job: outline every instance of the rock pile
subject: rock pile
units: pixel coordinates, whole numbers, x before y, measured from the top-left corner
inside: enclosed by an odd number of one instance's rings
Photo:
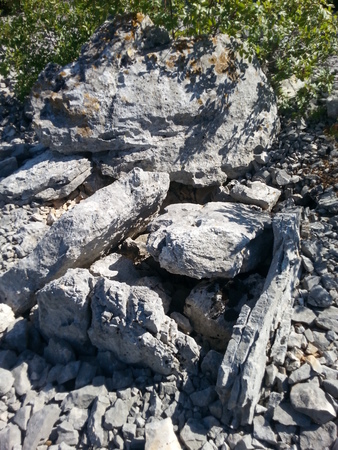
[[[228,39],[222,35],[207,43],[184,40],[171,44],[165,31],[154,28],[147,18],[139,16],[132,22],[107,22],[91,39],[77,62],[63,68],[50,66],[43,72],[33,94],[32,107],[17,108],[8,80],[2,84],[0,171],[1,226],[0,233],[0,448],[32,450],[83,448],[227,450],[278,448],[296,450],[338,448],[336,419],[338,404],[338,278],[337,274],[338,152],[335,143],[326,137],[324,123],[282,122],[281,133],[274,100],[261,69],[235,57]],[[41,144],[29,125],[33,119]]]

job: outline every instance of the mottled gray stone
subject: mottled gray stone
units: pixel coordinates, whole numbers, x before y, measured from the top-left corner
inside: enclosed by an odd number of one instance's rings
[[[104,416],[103,420],[103,424],[104,428],[108,430],[112,430],[115,428],[121,428],[127,420],[129,413],[129,409],[128,404],[124,401],[122,399],[118,398],[112,407],[107,410]]]
[[[170,418],[167,418],[162,420],[156,420],[146,424],[145,427],[145,445],[144,450],[181,450],[181,446],[175,434],[172,422]]]
[[[207,440],[207,430],[198,420],[194,419],[188,419],[188,420],[180,432],[180,438],[183,443],[187,448],[189,450],[200,450],[203,445]]]
[[[327,290],[320,285],[317,285],[312,288],[309,293],[308,300],[308,304],[315,307],[326,308],[332,305],[333,301],[332,297],[331,296]]]
[[[104,396],[108,394],[106,387],[101,385],[93,386],[95,385],[89,385],[76,390],[71,391],[62,402],[61,407],[62,411],[71,411],[74,406],[81,409],[87,409],[92,403],[97,396],[102,395]]]
[[[195,392],[190,395],[190,398],[193,404],[194,405],[200,407],[208,407],[209,404],[216,400],[217,396],[217,394],[214,387],[212,386],[205,389],[198,391]]]
[[[222,362],[223,356],[222,354],[214,350],[210,350],[205,356],[201,364],[201,370],[204,375],[214,383],[216,383],[217,380],[218,370]]]
[[[90,323],[91,315],[89,301],[89,294],[94,285],[94,278],[87,269],[68,269],[65,275],[49,283],[37,293],[36,297],[38,305],[39,328],[44,336],[48,338],[60,338],[70,343],[72,347],[81,352],[86,352],[86,348],[90,343],[87,333]]]
[[[311,419],[305,415],[296,411],[290,403],[285,402],[281,402],[274,410],[273,415],[273,420],[277,422],[286,426],[290,426],[295,425],[303,427],[307,427],[311,425]]]
[[[76,359],[76,356],[73,348],[68,342],[63,340],[59,338],[50,338],[48,344],[44,350],[44,356],[48,362],[54,365],[60,364],[65,365],[72,361]]]
[[[304,381],[308,380],[314,373],[312,369],[310,364],[306,363],[300,367],[292,372],[289,377],[288,380],[289,384],[293,385],[294,384]]]
[[[333,380],[328,379],[327,380],[323,380],[322,385],[323,389],[328,393],[334,397],[336,399],[338,399],[338,380],[332,379]]]
[[[103,428],[102,423],[103,418],[105,414],[106,410],[110,405],[109,396],[99,395],[94,401],[88,420],[87,427],[87,432],[89,440],[93,447],[96,448],[106,447],[108,444],[108,431]]]
[[[49,437],[53,427],[60,415],[61,411],[57,405],[52,404],[46,406],[34,414],[33,414],[28,423],[27,429],[23,444],[23,450],[31,450],[37,447],[41,440],[45,440]]]
[[[64,443],[70,446],[76,446],[78,443],[79,439],[79,435],[78,431],[74,429],[71,423],[65,421],[58,425],[56,429],[57,433],[57,439],[56,444],[59,444]]]
[[[300,322],[308,325],[311,326],[314,322],[316,318],[316,314],[310,309],[306,307],[298,305],[296,305],[295,307],[294,305],[292,320],[295,322]]]
[[[21,446],[22,444],[22,439],[21,432],[18,426],[10,423],[5,428],[0,431],[0,448],[4,450],[18,450],[22,448]]]
[[[273,430],[268,422],[263,416],[259,415],[260,416],[255,416],[253,420],[253,437],[260,440],[267,442],[274,445],[277,444],[277,438]]]
[[[12,373],[8,370],[0,367],[0,397],[1,397],[8,393],[12,387],[15,381],[15,379]]]
[[[229,420],[233,417],[232,427],[252,423],[256,406],[261,396],[261,387],[265,372],[266,360],[266,349],[271,336],[271,331],[277,328],[282,321],[282,317],[286,309],[290,311],[289,328],[291,327],[291,310],[293,298],[292,294],[298,282],[300,265],[299,248],[299,231],[300,215],[299,211],[276,214],[273,222],[274,236],[274,246],[273,259],[265,283],[262,294],[251,311],[248,306],[244,305],[238,318],[221,365],[219,370],[216,388],[220,397]],[[278,331],[276,340],[278,340]]]
[[[88,362],[82,360],[81,365],[75,381],[75,389],[78,389],[91,383],[91,382],[95,376],[97,370],[97,366]]]
[[[92,325],[88,332],[91,342],[101,350],[109,350],[124,362],[128,363],[145,365],[160,373],[167,374],[174,373],[179,369],[195,373],[197,369],[197,364],[199,357],[199,349],[195,341],[190,337],[178,331],[176,323],[164,314],[161,298],[152,290],[143,286],[131,286],[102,278],[97,282],[91,299],[92,313]]]
[[[300,450],[318,449],[324,449],[329,448],[335,441],[337,434],[337,428],[336,424],[332,422],[329,422],[321,426],[315,425],[308,428],[301,430],[300,435]]]
[[[25,405],[27,406],[23,406],[18,410],[13,418],[13,422],[19,426],[21,430],[26,431],[27,429],[28,420],[29,420],[31,415],[32,407],[31,405]]]
[[[81,56],[77,61],[62,68],[55,67],[52,80],[50,66],[41,75],[31,98],[34,109],[34,125],[41,142],[52,149],[67,154],[110,151],[108,155],[98,155],[97,162],[102,164],[102,172],[116,178],[121,171],[126,172],[136,165],[146,170],[163,171],[169,173],[172,181],[200,186],[223,183],[228,176],[234,177],[245,174],[254,158],[255,147],[269,147],[279,128],[275,98],[265,76],[257,63],[252,64],[242,58],[235,52],[229,36],[221,35],[195,40],[182,38],[163,47],[163,43],[169,43],[169,37],[144,49],[144,43],[154,31],[153,25],[147,16],[130,24],[129,20],[122,23],[121,19],[106,22],[83,48]]]
[[[70,410],[67,416],[67,422],[69,422],[75,430],[80,431],[84,426],[88,419],[88,418],[90,411],[89,409],[84,409],[73,406]]]
[[[169,185],[169,176],[165,174],[144,172],[136,168],[128,174],[76,205],[53,224],[32,252],[0,277],[0,301],[10,305],[15,313],[22,313],[32,307],[35,302],[34,293],[47,283],[64,275],[69,268],[75,268],[81,266],[88,266],[96,260],[101,254],[115,246],[124,238],[142,230],[157,212],[167,192]]]
[[[24,362],[13,368],[11,372],[14,378],[14,386],[17,396],[21,396],[27,393],[31,388],[31,383],[28,375],[28,371],[29,367],[27,363],[25,362]]]
[[[203,206],[189,203],[168,205],[164,214],[153,221],[149,227],[150,232],[147,244],[148,250],[164,269],[171,273],[189,276],[197,279],[218,277],[227,278],[232,278],[239,273],[249,271],[258,265],[269,253],[269,233],[265,230],[270,227],[270,218],[266,213],[260,212],[253,207],[244,205],[218,202],[210,202]]]
[[[248,181],[247,186],[236,183],[232,188],[230,192],[231,197],[235,200],[241,203],[258,206],[265,210],[271,211],[277,202],[281,194],[280,190],[267,185],[259,181],[254,181],[252,182]]]
[[[303,383],[297,384],[291,388],[290,399],[291,403],[295,410],[300,412],[310,417],[315,422],[319,424],[324,424],[336,418],[336,413],[332,403],[330,403],[323,390],[318,385],[312,382]]]
[[[34,200],[41,200],[45,201],[62,198],[67,196],[75,190],[91,174],[91,162],[86,158],[74,155],[70,156],[61,155],[50,151],[47,151],[29,160],[14,173],[0,182],[0,199],[11,203],[24,204],[29,203]]]

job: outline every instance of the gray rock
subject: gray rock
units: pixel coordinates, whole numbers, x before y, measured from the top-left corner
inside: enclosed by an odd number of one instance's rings
[[[31,324],[25,318],[19,317],[13,322],[11,322],[7,328],[7,330],[2,339],[2,343],[3,347],[16,351],[20,353],[27,349],[29,342],[29,329]]]
[[[59,417],[61,412],[58,406],[54,404],[46,406],[34,414],[33,414],[28,423],[28,425],[22,448],[24,450],[31,450],[37,448],[41,440],[45,440],[49,437],[53,427]]]
[[[75,381],[75,389],[78,389],[91,383],[91,382],[95,376],[97,370],[97,366],[88,362],[82,360],[81,365]]]
[[[45,223],[39,222],[29,222],[27,223],[23,222],[22,226],[19,226],[17,231],[15,235],[15,239],[17,243],[16,248],[20,248],[19,258],[22,258],[28,255],[37,245],[49,228]]]
[[[0,182],[0,199],[11,203],[24,204],[29,203],[34,200],[41,200],[45,201],[62,198],[67,196],[75,190],[91,173],[91,162],[86,158],[74,155],[70,156],[61,155],[47,151],[29,160],[21,167],[17,171]]]
[[[13,386],[15,379],[10,371],[0,367],[0,397],[1,397],[7,394]]]
[[[128,171],[137,165],[145,170],[169,172],[172,181],[201,186],[224,183],[227,176],[235,177],[246,172],[254,157],[254,149],[259,146],[265,148],[270,144],[279,128],[276,101],[263,73],[256,62],[252,64],[240,58],[235,52],[229,37],[220,35],[199,40],[182,39],[163,48],[163,41],[144,50],[144,44],[150,33],[156,33],[149,18],[145,17],[138,22],[107,21],[96,33],[84,48],[80,57],[76,62],[62,68],[55,68],[52,80],[47,69],[40,77],[31,98],[34,109],[34,125],[41,142],[52,149],[65,153],[110,151],[109,155],[101,155],[97,157],[105,174],[115,177],[122,171]],[[80,75],[82,82],[77,82]]]
[[[254,181],[252,182],[248,181],[246,186],[236,183],[232,188],[230,192],[231,197],[235,200],[241,203],[258,206],[265,210],[271,211],[271,210],[276,204],[281,194],[280,190],[269,186],[259,181]]]
[[[144,450],[181,450],[181,446],[175,434],[172,422],[170,418],[168,418],[161,420],[155,420],[145,425],[145,445]]]
[[[21,449],[22,441],[21,432],[18,426],[10,423],[4,429],[0,431],[0,448],[6,450],[17,450]]]
[[[69,393],[63,401],[61,405],[62,411],[71,411],[74,407],[82,409],[87,409],[92,403],[97,396],[102,395],[107,395],[108,392],[105,386],[98,386],[90,385],[73,391]]]
[[[275,445],[277,444],[277,438],[270,425],[266,419],[263,416],[259,415],[254,417],[253,422],[253,437],[255,438],[269,443]]]
[[[147,244],[148,251],[159,261],[161,267],[172,273],[189,276],[197,279],[217,277],[232,278],[239,273],[251,270],[269,253],[269,234],[264,232],[270,225],[270,219],[268,215],[250,206],[217,202],[211,202],[203,206],[189,203],[171,205],[166,208],[165,213],[153,221],[149,227],[150,233]]]
[[[244,305],[234,327],[232,336],[219,371],[216,387],[228,416],[233,417],[232,427],[252,423],[256,406],[261,396],[261,386],[265,372],[266,360],[266,350],[271,334],[271,330],[276,329],[281,321],[285,310],[291,310],[292,294],[298,281],[300,268],[299,245],[299,230],[300,216],[299,211],[277,214],[273,220],[274,240],[274,246],[273,259],[265,283],[262,294],[251,311],[248,306]],[[289,317],[289,328],[291,328],[291,311]]]
[[[16,157],[10,157],[0,161],[0,178],[8,177],[10,175],[18,168],[18,165]]]
[[[315,307],[326,308],[332,305],[333,301],[332,297],[331,296],[327,290],[320,285],[317,285],[312,288],[309,293],[308,300],[308,304]]]
[[[0,350],[0,368],[1,368],[9,370],[14,366],[17,361],[17,356],[15,352],[11,350]]]
[[[315,422],[319,424],[324,424],[336,418],[336,413],[334,408],[325,395],[324,391],[313,382],[307,382],[305,383],[297,384],[291,388],[290,399],[292,405],[294,409],[310,417]]]
[[[217,396],[217,394],[214,387],[212,386],[211,386],[207,388],[199,391],[196,391],[190,395],[190,398],[194,406],[203,407],[207,407],[216,400]]]
[[[292,319],[295,322],[300,322],[306,324],[310,326],[314,324],[316,318],[316,314],[310,309],[303,306],[297,305],[296,305],[293,310],[293,314]]]
[[[88,418],[90,411],[89,409],[83,409],[76,407],[72,407],[69,412],[67,416],[67,422],[69,422],[75,430],[80,431],[84,426],[88,419]]]
[[[128,363],[145,365],[160,373],[167,374],[175,372],[179,369],[196,372],[199,355],[198,346],[192,338],[178,331],[176,323],[165,315],[160,297],[149,288],[141,286],[131,286],[102,278],[97,283],[91,300],[92,312],[92,325],[88,332],[91,342],[101,350],[108,350],[112,352],[122,361]]]
[[[295,410],[290,403],[285,402],[281,402],[274,410],[273,415],[273,420],[277,422],[286,426],[290,426],[295,425],[303,427],[309,427],[311,424],[311,419],[305,415]]]
[[[118,398],[112,407],[107,410],[104,416],[103,420],[103,424],[104,428],[108,430],[112,430],[115,428],[120,428],[127,422],[127,418],[129,414],[129,409],[128,404],[124,401],[122,399]]]
[[[48,362],[54,365],[59,365],[57,364],[65,365],[72,361],[76,360],[76,356],[73,348],[68,342],[61,339],[55,338],[50,338],[48,344],[44,350],[44,356]]]
[[[94,285],[94,278],[87,269],[69,269],[64,276],[47,284],[44,288],[37,292],[36,298],[38,306],[39,328],[43,335],[47,338],[60,338],[70,343],[73,347],[81,352],[85,351],[90,343],[87,333],[90,323],[91,315],[89,301],[89,294]]]
[[[65,213],[58,221],[54,223],[31,254],[2,275],[0,279],[0,298],[2,302],[10,305],[15,313],[22,313],[32,307],[35,301],[34,292],[47,283],[65,274],[68,268],[72,268],[89,265],[105,251],[117,245],[121,240],[137,231],[141,231],[156,213],[166,194],[169,186],[169,179],[166,174],[152,173],[146,173],[139,169],[135,169],[112,184],[100,190]]]
[[[4,304],[0,304],[0,335],[6,331],[9,326],[14,324],[15,320],[15,318],[14,314],[12,310],[8,305]]]
[[[333,380],[328,379],[327,380],[323,380],[322,385],[323,389],[328,393],[334,397],[336,399],[338,399],[338,380],[332,379]]]
[[[108,431],[103,428],[102,425],[103,416],[105,415],[106,409],[110,406],[110,402],[108,396],[99,395],[94,401],[88,420],[87,427],[87,432],[89,440],[93,447],[96,448],[106,447],[108,444]]]
[[[203,445],[207,442],[207,430],[198,420],[194,419],[188,419],[188,420],[180,432],[180,438],[183,443],[187,448],[189,450],[200,450]]]
[[[58,384],[63,384],[71,380],[74,380],[77,376],[81,365],[81,361],[77,360],[78,361],[71,361],[63,367],[63,368],[58,379]]]
[[[26,431],[28,422],[31,416],[32,406],[30,405],[25,405],[27,406],[23,406],[18,410],[13,418],[13,422],[19,426],[22,431]]]
[[[57,438],[56,444],[62,444],[62,443],[66,444],[70,446],[77,446],[79,439],[79,435],[78,431],[74,429],[72,425],[68,422],[65,421],[58,425],[56,429],[58,437]]]
[[[215,384],[217,380],[218,370],[222,362],[223,356],[222,354],[214,350],[210,350],[205,356],[201,364],[201,370],[204,375],[214,384]]]
[[[24,362],[13,368],[11,372],[14,378],[14,386],[17,396],[21,396],[27,393],[31,388],[31,383],[29,379],[28,372],[29,367],[28,367],[28,363]]]
[[[310,365],[311,364],[305,363],[300,367],[292,372],[289,377],[288,380],[289,384],[293,385],[294,384],[304,381],[308,380],[314,373]]]
[[[337,433],[337,428],[336,424],[332,422],[329,422],[321,426],[314,425],[306,429],[300,431],[300,450],[317,449],[323,449],[330,448],[335,441]]]

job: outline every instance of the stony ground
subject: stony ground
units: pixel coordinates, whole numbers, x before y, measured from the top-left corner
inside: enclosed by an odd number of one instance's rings
[[[87,449],[110,448],[140,449],[145,447],[145,425],[157,419],[171,418],[175,432],[184,448],[209,450],[246,449],[337,449],[338,373],[338,198],[338,147],[334,138],[328,136],[328,128],[335,124],[324,119],[318,123],[308,123],[303,120],[284,122],[278,139],[269,152],[257,155],[254,170],[238,182],[248,185],[257,179],[280,189],[283,193],[273,213],[294,206],[302,207],[301,243],[302,273],[299,287],[294,293],[294,311],[286,361],[277,369],[268,365],[259,405],[252,426],[235,430],[226,425],[215,389],[218,365],[223,355],[211,350],[204,359],[198,376],[161,376],[146,369],[131,367],[111,359],[106,353],[78,358],[70,349],[68,353],[54,345],[47,346],[34,325],[34,312],[16,322],[16,326],[4,332],[1,325],[7,322],[6,312],[0,316],[0,449],[61,449],[80,448]],[[5,271],[18,259],[28,254],[45,231],[61,214],[91,193],[91,185],[82,186],[66,200],[42,205],[37,203],[21,207],[2,203],[0,213],[0,270]],[[6,176],[26,159],[36,154],[41,149],[30,126],[30,108],[22,108],[13,95],[9,80],[0,80],[0,177]],[[171,194],[173,200],[199,201],[227,196],[227,186],[221,192],[200,190],[174,185]],[[50,364],[58,355],[59,364]]]

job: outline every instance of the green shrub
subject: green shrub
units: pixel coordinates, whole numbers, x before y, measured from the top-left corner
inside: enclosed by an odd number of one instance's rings
[[[64,65],[77,57],[82,45],[109,14],[132,12],[141,12],[149,15],[156,24],[163,26],[170,30],[174,38],[183,35],[193,36],[208,35],[223,32],[246,43],[238,48],[239,52],[250,57],[255,53],[269,77],[277,93],[280,92],[280,83],[293,75],[307,82],[292,106],[301,109],[305,107],[310,97],[317,95],[318,90],[327,90],[332,80],[322,66],[329,55],[337,51],[337,20],[332,11],[332,7],[324,0],[155,0],[17,0],[21,12],[11,16],[4,16],[0,25],[0,45],[6,48],[6,55],[0,64],[0,73],[8,73],[10,68],[14,68],[18,74],[17,91],[22,98],[28,93],[37,76],[47,63],[51,61]]]

